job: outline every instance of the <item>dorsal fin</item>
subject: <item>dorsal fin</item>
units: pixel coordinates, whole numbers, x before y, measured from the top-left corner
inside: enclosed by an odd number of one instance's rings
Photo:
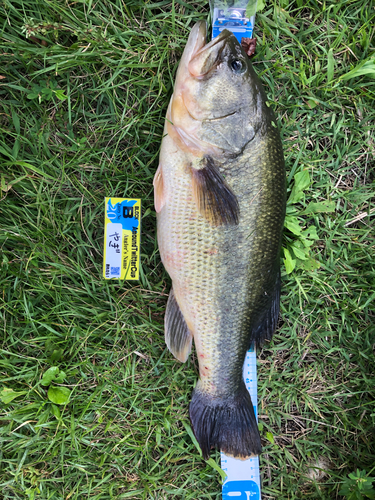
[[[211,157],[204,158],[205,166],[199,170],[192,167],[193,194],[199,211],[210,223],[216,226],[226,224],[230,224],[237,225],[239,221],[239,206],[237,198],[218,170]]]
[[[280,304],[281,276],[278,269],[274,284],[268,293],[265,292],[263,299],[262,313],[255,324],[252,329],[250,345],[251,346],[254,342],[259,350],[266,340],[271,340],[274,332],[276,328],[279,316]]]
[[[165,341],[169,350],[179,361],[184,362],[186,361],[191,351],[192,339],[192,334],[189,330],[175,297],[173,290],[171,288],[167,305],[165,316]]]

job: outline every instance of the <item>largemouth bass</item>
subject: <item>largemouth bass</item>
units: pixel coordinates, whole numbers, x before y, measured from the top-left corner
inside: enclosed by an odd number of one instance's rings
[[[280,248],[285,209],[285,176],[282,146],[273,113],[267,105],[266,95],[249,59],[234,36],[227,29],[206,45],[206,23],[198,22],[192,30],[178,68],[174,90],[167,113],[159,166],[154,179],[155,206],[157,214],[158,242],[162,261],[173,282],[165,315],[165,337],[167,346],[176,358],[183,362],[187,360],[194,339],[199,365],[199,379],[193,393],[189,409],[192,426],[204,457],[208,458],[211,447],[217,447],[227,454],[243,459],[261,452],[261,443],[252,402],[243,380],[242,370],[246,352],[252,343],[259,346],[274,333],[279,313],[280,283]]]

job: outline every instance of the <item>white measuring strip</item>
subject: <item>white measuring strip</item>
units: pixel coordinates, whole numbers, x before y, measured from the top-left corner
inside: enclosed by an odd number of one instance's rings
[[[261,500],[261,493],[259,466],[259,456],[253,457],[243,461],[235,458],[227,456],[221,451],[221,467],[227,476],[222,488],[222,496],[223,500]],[[243,374],[246,386],[250,394],[254,407],[256,417],[258,416],[257,409],[257,382],[256,359],[256,350],[250,349],[246,355],[243,370]]]

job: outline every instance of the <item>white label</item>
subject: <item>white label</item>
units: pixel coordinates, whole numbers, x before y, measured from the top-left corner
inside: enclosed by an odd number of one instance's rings
[[[106,239],[105,243],[106,249],[105,274],[106,278],[120,278],[121,273],[122,251],[122,224],[118,223],[107,223]]]

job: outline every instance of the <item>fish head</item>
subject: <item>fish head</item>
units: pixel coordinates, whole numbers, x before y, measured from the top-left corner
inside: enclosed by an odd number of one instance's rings
[[[192,152],[195,156],[235,156],[241,153],[246,146],[255,136],[262,125],[265,96],[259,80],[252,67],[251,62],[234,35],[229,30],[223,30],[219,36],[206,45],[206,22],[198,22],[192,29],[177,72],[174,91],[167,115],[167,131],[183,150]]]

